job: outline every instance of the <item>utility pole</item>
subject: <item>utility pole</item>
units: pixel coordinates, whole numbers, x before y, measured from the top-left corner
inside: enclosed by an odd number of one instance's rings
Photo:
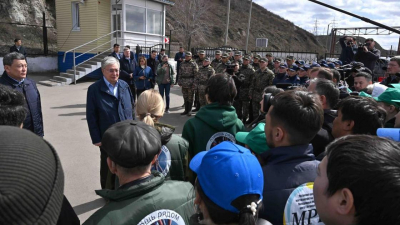
[[[229,22],[230,8],[230,4],[231,0],[228,0],[227,16],[226,31],[224,46],[227,46],[228,33],[229,27]]]
[[[252,8],[252,4],[253,0],[250,0],[250,4],[249,15],[248,25],[247,32],[246,47],[246,55],[248,51],[248,45],[250,33],[251,18]]]
[[[318,34],[318,22],[317,17],[315,21],[314,31],[314,35],[317,36]]]

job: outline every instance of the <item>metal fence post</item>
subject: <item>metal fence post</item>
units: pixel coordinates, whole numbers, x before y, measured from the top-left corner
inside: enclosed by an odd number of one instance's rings
[[[73,50],[73,64],[74,72],[73,77],[74,83],[76,86],[76,69],[75,54],[75,50]]]

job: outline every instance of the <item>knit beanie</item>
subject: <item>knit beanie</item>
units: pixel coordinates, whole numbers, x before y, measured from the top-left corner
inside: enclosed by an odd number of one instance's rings
[[[60,161],[53,147],[42,138],[27,130],[9,126],[0,126],[0,224],[56,224],[60,213],[63,199],[64,180],[64,176]]]

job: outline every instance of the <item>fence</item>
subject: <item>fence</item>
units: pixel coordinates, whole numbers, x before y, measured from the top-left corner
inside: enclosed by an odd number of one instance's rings
[[[284,60],[288,57],[286,56],[293,56],[295,60],[303,60],[307,63],[318,61],[318,58],[319,54],[315,52],[301,52],[281,51],[252,51],[253,55],[259,54],[260,55],[264,58],[267,53],[271,53],[274,57],[279,59]]]
[[[244,55],[245,51],[246,50],[242,50],[235,48],[233,48],[228,46],[225,46],[216,48],[211,47],[201,48],[200,47],[194,48],[192,48],[192,54],[196,54],[197,56],[198,51],[203,50],[205,51],[205,55],[211,59],[214,59],[215,57],[215,52],[218,50],[222,51],[223,53],[227,51],[228,50],[237,51],[241,51]]]

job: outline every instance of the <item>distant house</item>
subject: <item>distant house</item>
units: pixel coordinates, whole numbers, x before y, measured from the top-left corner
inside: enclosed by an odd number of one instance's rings
[[[135,51],[136,46],[149,47],[157,45],[163,45],[165,36],[165,28],[166,6],[175,4],[167,0],[56,0],[56,21],[58,36],[58,59],[60,72],[64,72],[69,69],[73,68],[73,49],[75,48],[75,55],[79,57],[74,61],[76,65],[94,56],[99,53],[111,53],[113,44],[118,42],[121,46],[130,45],[132,50]],[[72,50],[66,54],[64,63],[64,53],[70,50]],[[121,32],[110,33],[117,30]]]

